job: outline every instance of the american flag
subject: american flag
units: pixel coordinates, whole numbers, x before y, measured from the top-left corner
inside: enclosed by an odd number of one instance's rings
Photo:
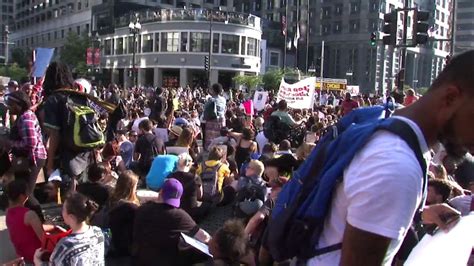
[[[287,23],[286,16],[282,16],[281,20],[282,32],[283,36],[286,36],[287,34]]]

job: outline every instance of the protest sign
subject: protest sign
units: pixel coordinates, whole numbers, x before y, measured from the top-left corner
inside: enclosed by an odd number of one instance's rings
[[[277,101],[283,100],[287,100],[288,107],[296,109],[311,109],[313,106],[314,95],[315,89],[315,77],[310,77],[293,84],[288,84],[282,79],[277,97]]]

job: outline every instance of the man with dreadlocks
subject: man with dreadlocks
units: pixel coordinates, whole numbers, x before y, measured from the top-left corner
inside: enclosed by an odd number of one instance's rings
[[[62,177],[67,176],[71,179],[70,190],[75,189],[76,181],[84,172],[91,161],[92,157],[92,151],[87,150],[76,151],[65,145],[65,139],[70,136],[65,136],[64,120],[66,121],[67,110],[64,110],[69,97],[75,104],[83,105],[87,105],[87,97],[77,94],[71,94],[63,92],[57,92],[57,90],[64,89],[74,90],[74,80],[69,69],[65,64],[58,62],[54,62],[47,68],[43,85],[44,93],[46,98],[43,105],[44,123],[44,128],[48,136],[47,149],[48,147],[48,158],[46,168],[48,177],[55,169],[60,169]]]

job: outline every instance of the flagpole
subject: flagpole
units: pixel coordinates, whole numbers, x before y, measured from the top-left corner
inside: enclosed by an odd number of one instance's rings
[[[306,67],[305,69],[307,73],[308,71],[309,51],[309,40],[310,22],[310,0],[307,0],[307,17],[306,34],[306,61],[305,65]]]
[[[295,46],[295,68],[298,69],[298,50],[299,32],[299,1],[297,1],[297,10],[296,27],[295,39],[296,41],[294,42]]]
[[[288,23],[288,0],[286,0],[285,3],[285,35],[284,52],[283,65],[283,69],[286,69],[287,57],[287,51],[288,33],[287,27]]]

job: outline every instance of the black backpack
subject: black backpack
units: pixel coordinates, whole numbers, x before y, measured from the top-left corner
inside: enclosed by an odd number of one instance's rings
[[[219,163],[212,167],[206,166],[204,162],[202,165],[201,182],[202,180],[203,195],[202,197],[205,202],[217,203],[221,200],[222,196],[219,192],[217,182],[218,184],[218,179],[219,171],[223,164]]]
[[[241,202],[248,201],[252,202],[259,199],[262,203],[265,201],[266,189],[264,182],[257,182],[249,180],[247,184],[242,189],[237,192],[236,198],[234,206],[234,216],[238,218],[250,218],[254,213],[247,213],[243,212],[240,208]]]

